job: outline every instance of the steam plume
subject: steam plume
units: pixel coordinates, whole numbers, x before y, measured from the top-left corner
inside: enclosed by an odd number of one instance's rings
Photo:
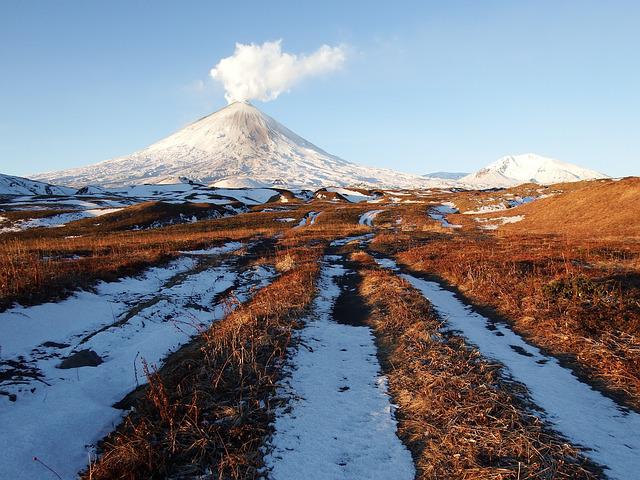
[[[334,71],[342,67],[345,61],[346,55],[344,46],[333,47],[324,45],[310,55],[297,55],[283,52],[281,46],[281,40],[271,42],[266,42],[261,45],[236,43],[234,55],[221,59],[218,63],[210,72],[211,76],[222,84],[226,90],[225,97],[228,102],[252,100],[268,101],[273,100],[304,78]]]

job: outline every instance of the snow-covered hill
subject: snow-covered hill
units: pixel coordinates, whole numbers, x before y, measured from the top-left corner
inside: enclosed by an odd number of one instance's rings
[[[304,139],[248,103],[236,102],[191,124],[166,138],[142,150],[127,156],[106,161],[90,166],[68,170],[35,175],[36,179],[81,187],[90,184],[108,187],[147,183],[177,183],[185,179],[209,185],[214,183],[232,187],[267,185],[319,187],[330,185],[368,185],[398,187],[426,187],[442,184],[442,180],[429,180],[419,176],[357,165],[330,154]]]
[[[469,174],[466,172],[448,172],[441,171],[437,172],[433,172],[422,176],[431,179],[457,180],[464,177]]]
[[[603,178],[608,178],[607,175],[572,164],[530,153],[519,155],[511,155],[500,158],[486,167],[464,177],[459,180],[460,184],[473,188],[507,187],[529,182],[543,184],[549,184]]]
[[[76,192],[75,188],[62,187],[28,179],[26,178],[0,174],[0,195],[69,195]]]

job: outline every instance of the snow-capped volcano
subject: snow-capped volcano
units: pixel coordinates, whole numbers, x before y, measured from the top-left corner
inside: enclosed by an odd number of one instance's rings
[[[90,166],[36,175],[36,179],[81,187],[89,184],[110,187],[146,183],[175,183],[188,180],[209,185],[222,182],[226,186],[244,186],[248,182],[253,184],[292,186],[363,185],[410,187],[427,186],[434,182],[418,176],[362,166],[349,162],[328,153],[299,136],[247,102],[235,102],[220,110],[197,121],[142,150],[127,156],[109,160]]]
[[[476,188],[507,187],[525,183],[551,184],[565,182],[570,182],[602,178],[608,178],[608,176],[601,173],[572,164],[530,153],[519,155],[509,155],[501,158],[486,167],[464,177],[459,180],[460,184]]]

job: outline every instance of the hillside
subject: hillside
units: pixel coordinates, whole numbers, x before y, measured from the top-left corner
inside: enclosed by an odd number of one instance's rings
[[[75,193],[76,189],[72,188],[58,186],[21,177],[0,174],[0,195],[67,195]]]
[[[522,221],[504,226],[502,230],[506,232],[535,233],[549,233],[585,237],[585,238],[617,236],[640,236],[640,177],[630,177],[617,181],[613,180],[592,182],[584,182],[580,187],[559,195],[549,196],[519,207],[512,213],[525,216]]]

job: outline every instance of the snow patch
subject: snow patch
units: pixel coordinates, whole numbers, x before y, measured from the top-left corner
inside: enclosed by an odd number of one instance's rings
[[[522,221],[526,217],[523,215],[517,215],[513,216],[505,217],[483,218],[475,218],[476,221],[483,224],[480,228],[487,230],[497,230],[501,225],[515,223]]]
[[[301,227],[314,225],[318,217],[321,213],[321,212],[310,211],[301,219],[299,223],[295,228],[301,228]]]
[[[343,188],[335,187],[329,187],[325,189],[330,192],[334,192],[340,194],[350,202],[353,203],[359,203],[359,202],[375,200],[377,197],[370,195],[364,194],[360,192]]]
[[[256,205],[265,203],[275,196],[280,194],[276,190],[263,188],[251,188],[247,189],[217,189],[212,192],[220,196],[233,198],[248,205]]]
[[[238,250],[244,246],[244,244],[240,242],[230,242],[222,246],[213,247],[206,249],[183,251],[179,252],[183,254],[194,255],[219,255],[225,253],[229,253]]]
[[[63,227],[68,223],[86,218],[94,218],[121,210],[121,208],[100,208],[96,209],[89,209],[80,211],[54,215],[47,217],[29,219],[17,221],[11,226],[0,229],[0,233],[5,232],[14,232],[34,228],[48,228]]]

